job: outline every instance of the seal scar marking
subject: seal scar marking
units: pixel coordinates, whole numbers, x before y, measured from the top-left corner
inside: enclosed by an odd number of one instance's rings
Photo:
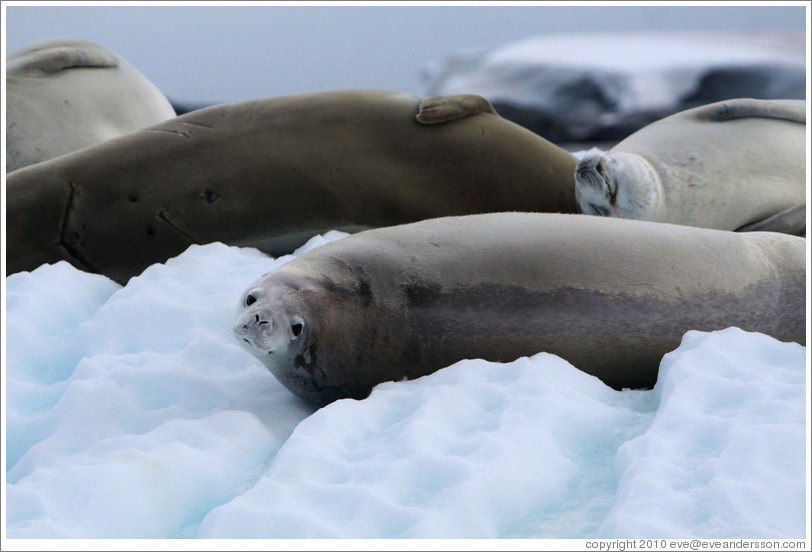
[[[190,121],[182,121],[183,123],[184,124],[192,126],[196,126],[205,128],[209,128],[211,129],[215,128],[214,125],[211,125],[198,122]]]
[[[149,132],[155,132],[171,134],[182,136],[185,138],[189,138],[193,135],[188,131],[178,131],[166,129],[154,128],[144,129]]]
[[[199,242],[192,237],[171,221],[165,211],[159,211],[156,216],[168,225],[179,234],[192,243],[199,245]]]
[[[71,244],[71,240],[67,239],[66,235],[69,231],[69,223],[70,215],[73,209],[73,205],[77,187],[77,183],[70,180],[69,185],[68,198],[66,202],[66,207],[63,216],[57,245],[66,251],[68,255],[89,269],[94,272],[99,272],[92,263],[88,262],[81,254],[75,244]],[[74,232],[75,243],[78,243],[79,238],[79,234]]]

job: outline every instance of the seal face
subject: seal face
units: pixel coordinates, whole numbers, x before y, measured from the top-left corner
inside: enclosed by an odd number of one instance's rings
[[[307,274],[291,274],[286,271],[275,276],[275,287],[255,285],[245,292],[237,309],[233,331],[236,339],[249,353],[258,358],[274,377],[306,401],[316,404],[324,404],[344,397],[363,398],[368,394],[367,383],[335,376],[340,375],[335,365],[346,361],[347,355],[338,353],[336,349],[342,345],[332,340],[333,334],[328,335],[326,339],[320,339],[320,327],[326,324],[342,324],[348,334],[355,335],[355,339],[346,341],[352,356],[362,356],[362,352],[354,348],[351,343],[361,343],[361,349],[366,348],[363,340],[380,338],[380,333],[373,331],[366,334],[376,316],[369,315],[370,325],[364,324],[357,310],[356,292],[342,288],[329,278],[317,278]],[[365,307],[370,306],[361,289],[361,304]],[[328,313],[323,307],[332,305]]]
[[[805,101],[740,99],[711,104],[679,113],[655,122],[628,137],[606,153],[593,148],[578,163],[575,174],[575,195],[580,211],[584,214],[680,224],[738,231],[769,230],[801,235],[805,232],[805,223],[799,220],[796,208],[805,204]]]
[[[593,148],[584,155],[576,167],[576,200],[582,213],[592,215],[640,220],[654,220],[656,216],[657,198],[660,191],[659,177],[649,164],[642,158],[636,155],[619,153],[612,155]]]
[[[241,345],[264,363],[275,377],[297,387],[305,387],[310,379],[303,367],[310,364],[310,354],[304,343],[312,342],[308,326],[297,308],[296,290],[289,288],[283,294],[279,289],[269,297],[262,288],[253,288],[244,294],[234,331],[236,337]],[[292,366],[294,370],[285,370],[287,366]]]
[[[687,330],[711,331],[733,326],[768,334],[780,339],[805,343],[805,239],[771,232],[737,233],[658,223],[576,215],[501,213],[442,218],[362,232],[310,251],[252,283],[239,302],[234,329],[236,338],[286,387],[305,400],[321,405],[340,398],[365,398],[377,383],[420,377],[469,357],[506,362],[543,351],[556,354],[617,389],[654,386],[662,356],[676,347]]]

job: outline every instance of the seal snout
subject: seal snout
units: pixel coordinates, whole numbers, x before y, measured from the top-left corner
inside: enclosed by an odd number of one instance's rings
[[[270,343],[270,339],[273,332],[273,323],[271,317],[261,311],[254,310],[246,313],[238,320],[234,328],[236,337],[251,348],[267,352],[272,354],[273,350],[269,347]]]
[[[254,316],[254,320],[249,324],[247,323],[242,325],[245,329],[257,326],[261,326],[269,324],[269,321],[261,318],[259,314],[255,312]]]
[[[243,324],[243,327],[246,328],[261,327],[271,323],[269,321],[259,317],[260,314],[254,313],[254,321],[249,324]]]
[[[270,321],[260,317],[259,313],[254,313],[254,318],[249,322],[242,323],[242,340],[250,346],[255,346],[255,341],[246,336],[254,334],[261,334],[266,328],[270,326]],[[268,352],[272,354],[273,350]]]
[[[576,181],[576,189],[583,189],[585,187],[591,187],[603,193],[608,190],[608,181],[606,168],[604,162],[603,152],[595,147],[586,152],[577,164],[575,177]]]
[[[582,158],[576,166],[575,177],[575,195],[580,211],[584,214],[611,217],[617,216],[615,205],[616,188],[602,151],[596,148],[592,148]]]

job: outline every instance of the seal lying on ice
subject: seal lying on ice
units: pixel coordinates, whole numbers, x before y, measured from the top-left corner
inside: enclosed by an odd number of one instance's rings
[[[15,272],[62,260],[123,282],[148,266],[182,253],[189,245],[213,242],[255,247],[275,256],[290,252],[314,235],[334,228],[350,232],[443,216],[503,211],[575,212],[574,171],[577,160],[571,153],[496,115],[484,99],[468,95],[428,99],[399,93],[367,90],[314,93],[215,106],[183,115],[153,127],[11,173],[7,176],[8,271]]]
[[[65,154],[175,117],[175,113],[168,100],[153,83],[120,56],[97,44],[83,39],[61,38],[34,43],[8,54],[6,73],[6,139],[7,172]]]
[[[581,158],[576,170],[576,195],[581,213],[729,230],[769,230],[801,235],[805,233],[805,217],[798,214],[805,210],[806,186],[805,100],[771,100],[737,99],[710,104],[678,113],[646,126],[604,153],[593,149]]]
[[[237,339],[295,394],[320,406],[341,397],[364,398],[378,382],[417,378],[466,358],[507,361],[544,351],[556,354],[615,388],[653,387],[662,355],[676,348],[686,330],[711,331],[733,326],[805,344],[805,238],[770,232],[738,233],[676,225],[573,215],[500,213],[434,219],[401,226],[365,231],[311,251],[257,280],[241,296],[234,329]]]

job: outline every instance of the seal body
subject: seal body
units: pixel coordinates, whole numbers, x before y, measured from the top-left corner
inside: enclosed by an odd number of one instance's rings
[[[168,100],[147,78],[121,57],[100,45],[81,39],[55,39],[35,43],[13,52],[8,56],[6,74],[6,132],[7,172],[65,154],[173,118],[175,113]]]
[[[309,252],[254,282],[241,297],[234,329],[237,339],[295,394],[318,405],[344,397],[364,398],[378,382],[423,376],[467,357],[506,362],[543,351],[558,355],[615,388],[646,388],[655,385],[661,356],[677,347],[686,330],[712,331],[734,326],[805,344],[805,238],[769,232],[738,233],[673,225],[577,215],[499,213],[443,218],[359,233]]]
[[[805,205],[806,191],[805,101],[738,99],[710,104],[678,113],[648,125],[619,143],[607,152],[592,150],[581,159],[576,170],[576,195],[581,213],[730,230],[754,228],[801,234],[805,231],[805,223],[798,227],[797,207]],[[758,224],[784,212],[791,224],[782,226],[779,216],[768,229]]]
[[[8,226],[8,271],[15,272],[64,259],[85,270],[101,273],[122,282],[151,265],[182,253],[190,244],[215,242],[255,247],[275,256],[290,252],[314,235],[334,228],[349,232],[442,216],[502,211],[575,212],[574,183],[575,156],[490,111],[482,104],[455,103],[462,112],[447,117],[448,102],[430,102],[423,121],[417,121],[422,98],[394,92],[364,90],[297,95],[209,107],[65,156],[15,171],[7,176]]]

